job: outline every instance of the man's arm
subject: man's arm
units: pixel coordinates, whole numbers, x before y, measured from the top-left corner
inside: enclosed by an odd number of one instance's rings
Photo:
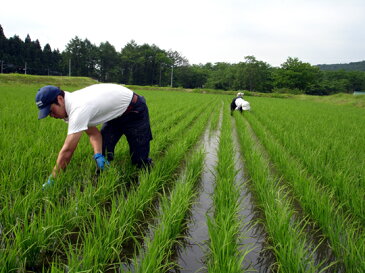
[[[94,154],[101,154],[102,152],[102,136],[100,132],[97,127],[89,127],[85,132],[88,134],[90,142],[94,150]]]
[[[89,129],[85,131],[88,134],[90,142],[94,150],[94,154],[93,158],[95,159],[97,166],[98,170],[104,170],[105,166],[110,164],[109,163],[102,154],[102,136],[100,132],[97,128],[98,127],[89,127]]]
[[[58,156],[55,167],[53,168],[52,175],[54,177],[56,177],[59,172],[67,167],[77,146],[79,141],[82,134],[82,132],[76,132],[78,133],[71,134],[66,137],[64,144],[59,153]]]

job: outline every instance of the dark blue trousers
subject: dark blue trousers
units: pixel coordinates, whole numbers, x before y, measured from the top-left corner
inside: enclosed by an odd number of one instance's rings
[[[114,151],[117,143],[123,135],[125,135],[129,145],[132,164],[137,165],[138,168],[144,167],[150,165],[152,161],[149,157],[150,147],[150,142],[152,139],[152,134],[150,126],[149,113],[145,98],[139,95],[137,100],[134,104],[133,101],[128,109],[123,115],[103,124],[101,131],[103,140],[102,151],[103,155],[110,161],[114,159]]]

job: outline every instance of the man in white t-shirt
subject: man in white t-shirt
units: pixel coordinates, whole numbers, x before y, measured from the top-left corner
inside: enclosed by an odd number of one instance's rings
[[[150,143],[152,136],[150,126],[148,109],[145,99],[127,88],[116,84],[95,84],[73,92],[64,91],[54,86],[45,86],[38,90],[36,97],[36,104],[39,109],[38,120],[49,116],[59,119],[64,119],[68,124],[68,133],[63,146],[60,151],[54,168],[45,186],[49,185],[54,183],[54,179],[60,170],[64,170],[69,163],[83,132],[87,133],[94,151],[94,157],[98,169],[101,170],[114,158],[114,149],[121,136],[125,134],[129,144],[132,163],[136,165],[140,168],[145,167],[150,165],[152,161],[149,157]],[[103,124],[100,132],[96,126]]]
[[[250,106],[249,102],[245,101],[242,97],[243,97],[243,93],[242,92],[238,92],[236,97],[232,100],[231,105],[231,115],[232,115],[234,110],[239,110],[242,114],[243,112],[244,111],[250,111]]]

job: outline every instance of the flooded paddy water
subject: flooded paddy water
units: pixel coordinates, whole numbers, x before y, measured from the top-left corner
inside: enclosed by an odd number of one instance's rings
[[[235,179],[235,183],[240,189],[240,197],[241,203],[240,216],[242,221],[242,237],[240,241],[241,248],[249,251],[244,260],[242,265],[246,272],[269,272],[270,265],[274,263],[275,259],[273,253],[266,249],[266,239],[267,235],[262,225],[256,221],[263,216],[261,216],[259,211],[254,206],[255,201],[249,190],[248,185],[247,177],[244,172],[244,161],[241,155],[236,128],[235,126],[232,126],[233,130],[232,134],[235,151],[235,168],[237,172]],[[232,119],[233,125],[235,121]]]
[[[207,244],[209,237],[207,223],[207,214],[212,213],[212,209],[213,204],[211,196],[214,190],[215,172],[215,168],[217,164],[217,152],[219,143],[220,131],[220,123],[218,129],[211,134],[207,128],[203,138],[203,143],[206,154],[204,168],[199,189],[199,195],[191,209],[190,221],[187,228],[186,234],[187,238],[178,251],[176,261],[179,267],[175,268],[173,272],[187,273],[200,272],[206,272],[205,262],[207,254],[209,250]],[[260,224],[257,224],[257,220],[260,216],[254,205],[254,201],[247,186],[244,170],[243,160],[240,153],[235,126],[233,126],[233,140],[235,148],[235,168],[237,171],[235,182],[241,193],[240,195],[241,203],[240,217],[242,221],[242,231],[240,241],[240,245],[242,249],[250,249],[243,262],[242,267],[248,272],[269,272],[270,265],[275,262],[272,253],[266,250],[265,246],[266,240],[266,234]]]
[[[200,183],[196,189],[198,195],[194,202],[189,214],[189,219],[186,230],[183,235],[185,237],[175,249],[174,259],[177,266],[168,272],[182,273],[207,272],[206,261],[209,250],[208,246],[209,236],[207,222],[207,215],[211,215],[214,210],[212,198],[215,185],[215,170],[217,163],[217,153],[219,142],[221,123],[221,119],[217,131],[212,132],[207,128],[198,147],[203,145],[206,154]],[[236,174],[235,183],[240,192],[240,210],[239,214],[242,228],[239,240],[240,250],[247,253],[242,263],[242,269],[246,272],[274,272],[276,259],[272,251],[269,249],[268,236],[263,226],[259,220],[264,218],[261,212],[257,209],[255,197],[251,194],[249,177],[245,174],[244,160],[242,157],[236,128],[233,117],[232,135],[234,150],[234,157]],[[322,260],[329,256],[328,247],[323,244],[316,251],[316,257]],[[127,267],[120,268],[134,272],[134,267],[130,265]],[[153,235],[153,230],[148,230],[147,234]]]
[[[217,161],[217,150],[219,142],[219,137],[220,131],[218,130],[212,133],[207,129],[203,137],[203,143],[206,154],[204,165],[204,169],[202,174],[200,187],[198,189],[200,193],[191,209],[191,220],[188,225],[187,236],[184,246],[179,252],[178,255],[177,262],[180,268],[176,272],[186,273],[191,272],[204,272],[205,263],[204,262],[207,251],[207,247],[206,243],[209,239],[207,223],[206,222],[206,214],[212,209],[212,202],[211,195],[214,190],[214,183],[215,177],[214,172]]]

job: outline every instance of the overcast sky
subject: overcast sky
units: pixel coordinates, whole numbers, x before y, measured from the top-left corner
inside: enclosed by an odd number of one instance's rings
[[[75,0],[16,0],[14,1],[2,1],[0,8],[0,21],[7,39],[17,34],[23,41],[28,33],[32,40],[39,40],[42,47],[48,42],[53,49],[64,50],[68,42],[76,36],[82,39],[88,39],[95,45],[108,41],[119,51],[132,39],[139,45],[144,43],[153,44],[164,50],[172,49],[188,59],[191,64],[224,62],[233,63],[244,61],[244,57],[250,55],[273,66],[280,66],[289,57],[298,57],[300,61],[316,64],[346,63],[365,60],[365,0],[204,0]]]

